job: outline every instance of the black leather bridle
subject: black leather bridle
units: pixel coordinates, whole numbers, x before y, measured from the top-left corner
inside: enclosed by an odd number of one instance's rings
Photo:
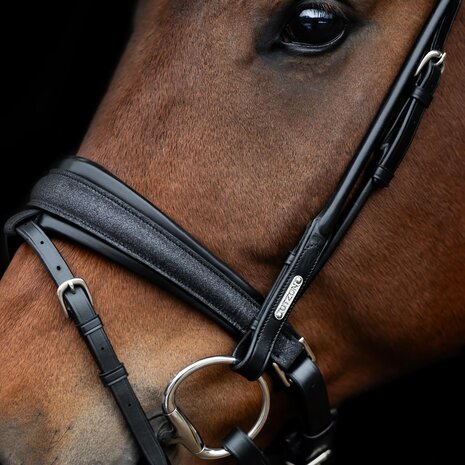
[[[430,105],[444,68],[444,45],[460,5],[461,0],[439,0],[365,137],[330,200],[321,211],[308,225],[300,241],[286,261],[269,294],[263,299],[252,287],[151,204],[104,169],[80,157],[67,159],[38,182],[31,193],[28,209],[16,215],[5,225],[9,249],[12,253],[24,239],[39,256],[56,284],[58,297],[65,315],[73,320],[99,367],[101,381],[110,389],[143,456],[150,465],[168,465],[165,448],[180,443],[198,457],[209,459],[231,455],[241,464],[319,465],[329,458],[335,417],[330,408],[324,381],[316,365],[314,355],[306,342],[287,321],[291,310],[330,257],[372,193],[379,188],[388,186],[411,143],[425,111]],[[91,293],[83,279],[75,277],[48,235],[69,238],[97,252],[165,288],[213,319],[239,341],[232,357],[219,356],[197,361],[179,373],[166,389],[162,413],[149,420],[132,388],[126,371],[116,354],[93,305]],[[222,448],[208,448],[188,419],[177,406],[175,400],[176,389],[185,378],[198,369],[217,363],[230,364],[233,370],[251,381],[258,380],[263,392],[262,412],[257,422],[249,434],[236,427],[223,441]],[[266,421],[269,407],[269,392],[262,375],[270,366],[295,399],[296,410],[278,438],[268,450],[260,450],[253,441]]]

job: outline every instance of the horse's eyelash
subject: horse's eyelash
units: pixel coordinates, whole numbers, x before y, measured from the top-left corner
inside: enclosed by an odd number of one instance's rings
[[[311,1],[298,2],[296,6],[298,9],[305,8],[316,8],[323,9],[341,16],[347,21],[351,21],[353,18],[347,10],[350,8],[347,3],[336,0],[330,2],[322,0],[321,1],[315,0],[309,0]]]

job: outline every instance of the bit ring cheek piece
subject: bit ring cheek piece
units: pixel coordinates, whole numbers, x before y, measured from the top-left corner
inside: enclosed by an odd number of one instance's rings
[[[181,444],[190,452],[194,455],[202,459],[208,460],[217,459],[228,457],[230,454],[225,448],[210,448],[206,446],[202,438],[194,426],[187,417],[177,405],[175,397],[177,389],[184,380],[197,371],[203,368],[215,365],[233,365],[236,361],[235,357],[225,356],[215,356],[199,360],[188,366],[179,372],[168,385],[165,390],[163,402],[163,410],[165,415],[170,421],[175,429],[176,435],[171,442],[173,444]],[[270,408],[270,394],[268,386],[264,378],[260,377],[257,381],[262,391],[262,401],[260,414],[255,424],[247,434],[252,440],[256,437],[262,429],[267,420]]]

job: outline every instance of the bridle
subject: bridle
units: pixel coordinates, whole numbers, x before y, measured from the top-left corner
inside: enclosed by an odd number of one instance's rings
[[[57,295],[65,315],[73,320],[101,371],[100,378],[111,392],[144,458],[152,465],[169,464],[164,448],[180,443],[198,457],[206,459],[222,458],[231,455],[242,465],[270,464],[319,465],[330,457],[335,415],[330,408],[324,381],[317,367],[315,357],[307,343],[287,321],[292,309],[335,250],[373,192],[388,186],[411,144],[424,113],[431,103],[445,65],[444,45],[459,8],[461,0],[439,0],[361,144],[331,198],[321,211],[308,225],[301,239],[289,256],[271,290],[264,300],[253,288],[155,207],[104,169],[82,158],[69,158],[39,181],[32,192],[28,208],[11,219],[6,226],[9,250],[14,251],[21,239],[26,241],[39,256],[57,286]],[[50,239],[49,234],[71,239],[97,252],[165,288],[213,319],[239,341],[233,355],[210,357],[196,362],[179,372],[166,388],[161,414],[153,418],[148,418],[131,386],[124,366],[119,360],[94,308],[90,290],[83,279],[75,277]],[[198,432],[176,403],[176,389],[191,374],[205,367],[218,364],[230,365],[234,371],[251,381],[258,381],[263,395],[262,408],[258,420],[247,434],[237,427],[223,440],[221,448],[207,448]],[[266,450],[258,449],[253,440],[265,424],[270,406],[270,395],[263,373],[271,367],[295,400],[297,411],[273,445]]]

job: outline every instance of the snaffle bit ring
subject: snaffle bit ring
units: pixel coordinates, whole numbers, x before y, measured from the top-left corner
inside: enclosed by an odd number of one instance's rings
[[[174,427],[176,432],[176,437],[172,439],[172,444],[181,444],[194,455],[200,458],[208,460],[225,458],[231,454],[225,448],[210,448],[206,446],[202,438],[194,426],[183,412],[176,404],[176,392],[181,383],[188,377],[197,371],[203,368],[215,365],[233,365],[236,361],[235,357],[225,356],[215,356],[202,359],[191,364],[179,372],[168,385],[165,390],[163,402],[163,410],[165,415],[170,421]],[[262,391],[262,399],[261,410],[258,418],[251,430],[247,434],[253,440],[259,433],[265,424],[268,417],[270,406],[270,394],[268,386],[264,378],[260,377],[257,381]]]

